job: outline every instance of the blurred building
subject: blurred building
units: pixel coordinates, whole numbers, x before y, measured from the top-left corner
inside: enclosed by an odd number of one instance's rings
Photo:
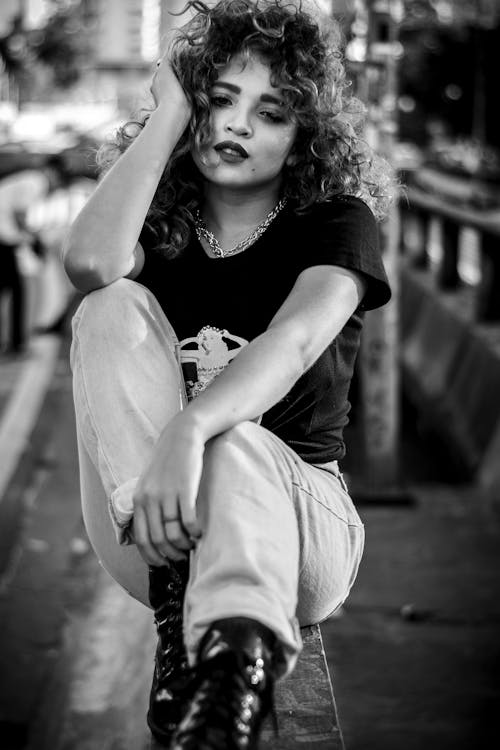
[[[170,9],[177,13],[185,5],[184,0],[74,0],[72,11],[85,52],[82,79],[73,94],[77,102],[115,102],[120,110],[129,111],[139,106],[144,99],[153,67],[161,52],[161,38],[170,27],[179,23],[178,18],[170,14]],[[11,33],[14,25],[25,30],[35,30],[43,26],[54,6],[46,0],[0,0],[0,37]],[[0,62],[0,77],[2,81],[0,99],[13,101],[7,74],[2,75]],[[15,38],[9,41],[10,45],[15,44]]]
[[[88,39],[89,53],[89,64],[86,79],[93,92],[102,102],[114,97],[120,110],[129,111],[138,107],[145,97],[154,64],[161,54],[164,35],[172,27],[182,23],[182,19],[171,14],[179,12],[185,5],[185,0],[81,0],[82,24]]]
[[[84,97],[93,98],[98,101],[115,101],[119,109],[126,111],[136,108],[144,97],[152,67],[159,54],[160,22],[161,0],[82,0],[80,7],[82,27],[86,37],[88,52],[88,60],[82,83]]]

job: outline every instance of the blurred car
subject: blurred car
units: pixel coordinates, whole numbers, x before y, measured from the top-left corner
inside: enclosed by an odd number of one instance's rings
[[[74,134],[64,139],[52,139],[48,141],[17,141],[0,144],[0,178],[21,170],[42,168],[49,156],[57,154],[62,156],[67,167],[69,174],[74,177],[83,177],[97,179],[97,170],[95,162],[95,154],[101,143],[92,135],[80,134]]]
[[[14,143],[8,143],[0,144],[0,179],[3,177],[15,172],[26,169],[36,169],[42,167],[45,161],[47,155],[40,153],[32,152],[25,148],[24,144],[16,142]]]

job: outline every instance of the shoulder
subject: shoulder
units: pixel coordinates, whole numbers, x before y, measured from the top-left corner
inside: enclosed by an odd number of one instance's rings
[[[303,219],[309,237],[320,245],[335,245],[339,250],[348,248],[360,251],[368,249],[374,250],[378,249],[378,227],[377,222],[370,208],[362,199],[349,195],[340,195],[328,201],[315,204],[308,212],[303,214]]]
[[[311,217],[314,221],[327,224],[332,222],[343,223],[347,223],[351,222],[355,225],[365,227],[371,230],[376,227],[377,222],[373,213],[369,206],[361,199],[352,195],[340,195],[328,201],[315,204],[311,210]]]
[[[317,204],[303,218],[308,223],[302,237],[307,239],[305,246],[306,252],[302,252],[303,266],[328,265],[339,266],[361,275],[367,285],[362,307],[367,310],[385,303],[390,297],[390,291],[380,252],[377,222],[369,206],[362,200],[354,196],[341,195],[329,201]]]

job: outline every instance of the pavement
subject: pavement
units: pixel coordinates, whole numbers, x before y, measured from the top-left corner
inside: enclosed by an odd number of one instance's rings
[[[150,613],[123,593],[100,568],[86,540],[79,507],[78,476],[68,354],[68,336],[38,339],[27,359],[0,364],[0,672],[0,746],[6,750],[140,750],[148,746],[144,718],[154,643]],[[471,486],[457,483],[429,438],[417,432],[415,415],[406,410],[403,440],[403,468],[413,503],[360,506],[367,533],[366,552],[356,584],[340,615],[321,625],[347,750],[485,750],[496,744],[496,718],[500,707],[499,638],[500,503]],[[348,432],[351,458],[345,468],[356,475],[356,423]]]

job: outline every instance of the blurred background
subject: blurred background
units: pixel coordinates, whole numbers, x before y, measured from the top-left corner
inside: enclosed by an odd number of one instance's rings
[[[367,316],[362,347],[351,391],[352,408],[344,469],[367,530],[367,549],[356,586],[344,608],[322,628],[347,750],[480,750],[494,743],[499,700],[500,440],[500,118],[496,92],[500,58],[500,0],[317,0],[323,12],[338,19],[344,31],[348,79],[367,108],[366,139],[392,163],[401,181],[400,196],[380,231],[385,264],[395,293],[390,305]],[[70,319],[80,299],[62,271],[61,247],[69,226],[96,185],[95,152],[120,124],[150,105],[149,82],[167,30],[178,23],[182,0],[0,0],[0,745],[7,750],[134,748],[145,746],[144,711],[149,687],[154,641],[150,614],[125,596],[100,568],[89,546],[81,519],[69,365]]]

